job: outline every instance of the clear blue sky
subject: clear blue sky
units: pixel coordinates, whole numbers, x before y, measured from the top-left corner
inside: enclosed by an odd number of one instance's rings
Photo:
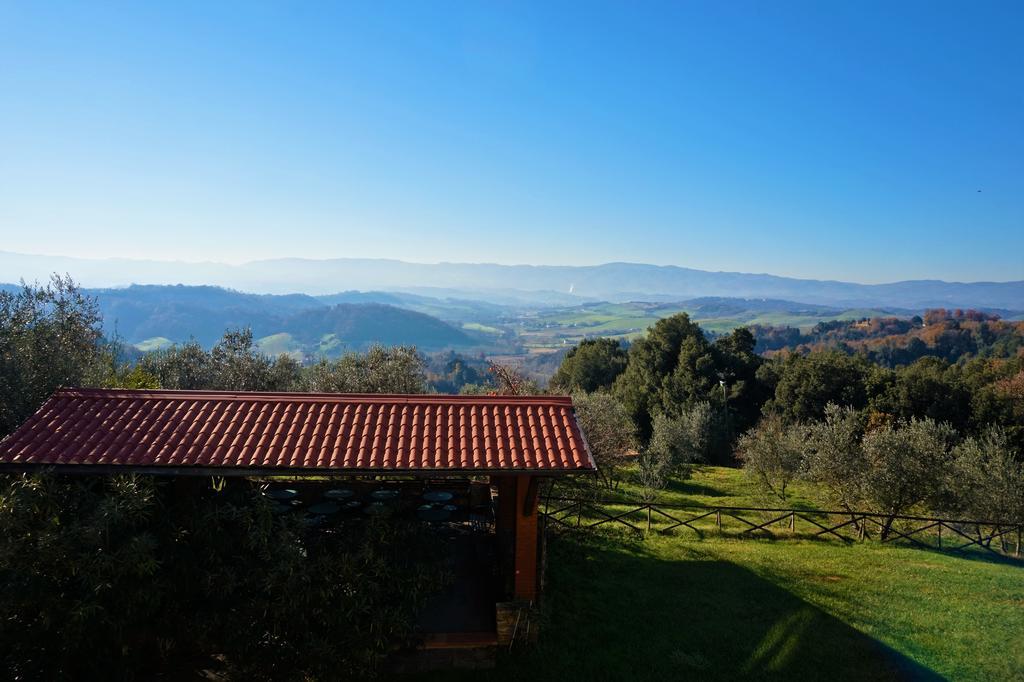
[[[621,260],[873,282],[909,278],[1024,280],[1024,3],[1020,2],[811,2],[440,3],[238,3],[0,3],[0,250],[53,254],[229,261],[285,256],[582,264]]]

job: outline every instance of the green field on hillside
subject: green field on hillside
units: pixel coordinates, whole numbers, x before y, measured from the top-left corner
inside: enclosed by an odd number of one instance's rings
[[[466,322],[461,325],[462,329],[469,331],[475,331],[487,334],[500,335],[504,332],[497,327],[491,326],[476,322]]]
[[[259,350],[264,354],[271,357],[276,357],[280,355],[288,355],[297,360],[302,360],[303,354],[299,345],[290,333],[278,333],[257,339],[256,344]]]
[[[589,532],[558,532],[549,534],[548,582],[540,640],[536,646],[501,655],[497,671],[468,674],[449,673],[428,679],[463,680],[667,680],[682,679],[855,680],[912,679],[1003,680],[1024,679],[1024,652],[1019,645],[1024,626],[1024,564],[978,554],[965,556],[874,542],[856,543],[802,539],[739,539],[709,535],[699,540],[689,531],[668,535],[652,533],[643,539],[621,527],[604,527]],[[666,492],[665,502],[745,506],[762,501],[741,471],[708,466]],[[812,487],[798,486],[792,501],[795,506],[808,506],[820,501]]]
[[[710,306],[665,305],[653,303],[637,302],[633,303],[600,303],[548,311],[530,319],[525,326],[524,341],[528,344],[550,344],[564,338],[575,342],[587,336],[623,336],[641,333],[661,319],[684,311],[707,331],[722,334],[728,333],[740,326],[756,325],[797,327],[806,330],[823,321],[836,320],[850,320],[883,315],[883,311],[868,309],[834,310],[828,311],[811,309],[799,311],[760,309],[753,306],[747,309],[741,304]]]
[[[134,345],[137,350],[144,352],[149,352],[161,350],[168,348],[174,345],[174,342],[167,338],[163,337],[152,337],[135,344]]]

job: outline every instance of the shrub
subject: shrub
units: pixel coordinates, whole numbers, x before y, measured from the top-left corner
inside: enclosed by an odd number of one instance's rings
[[[664,488],[672,474],[671,461],[664,452],[647,450],[638,457],[638,464],[636,474],[636,481],[640,489],[640,496],[643,502],[653,502]]]
[[[0,489],[0,637],[4,643],[0,663],[13,679],[140,679],[189,677],[204,669],[220,670],[237,679],[346,679],[371,676],[384,652],[407,633],[424,596],[440,585],[441,573],[430,560],[430,538],[419,529],[390,522],[343,522],[330,533],[309,532],[298,519],[274,516],[264,498],[242,481],[219,492],[176,494],[175,485],[140,476],[70,478],[44,475],[10,477]]]

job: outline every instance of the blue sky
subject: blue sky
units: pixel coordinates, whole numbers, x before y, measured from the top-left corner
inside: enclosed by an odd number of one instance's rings
[[[586,264],[619,260],[871,282],[913,278],[1024,280],[1024,4],[978,2],[440,3],[201,3],[0,3],[0,250],[95,257],[114,256],[237,262],[268,257],[386,257],[417,261]]]

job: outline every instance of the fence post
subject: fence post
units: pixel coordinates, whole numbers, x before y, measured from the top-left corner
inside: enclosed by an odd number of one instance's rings
[[[862,515],[860,522],[858,530],[858,539],[863,542],[865,538],[866,528],[866,517]]]
[[[796,514],[794,511],[790,516],[790,531],[791,533],[795,533]]]
[[[721,518],[721,514],[720,510],[716,510],[716,524],[718,531],[721,531],[722,525]]]
[[[650,532],[652,525],[652,505],[648,502],[647,509],[647,531]]]
[[[941,551],[942,547],[942,526],[944,525],[940,521],[937,527],[938,539],[938,547]]]
[[[1017,530],[1017,539],[1016,543],[1015,556],[1019,558],[1021,555],[1022,529],[1022,525],[1018,525]]]

